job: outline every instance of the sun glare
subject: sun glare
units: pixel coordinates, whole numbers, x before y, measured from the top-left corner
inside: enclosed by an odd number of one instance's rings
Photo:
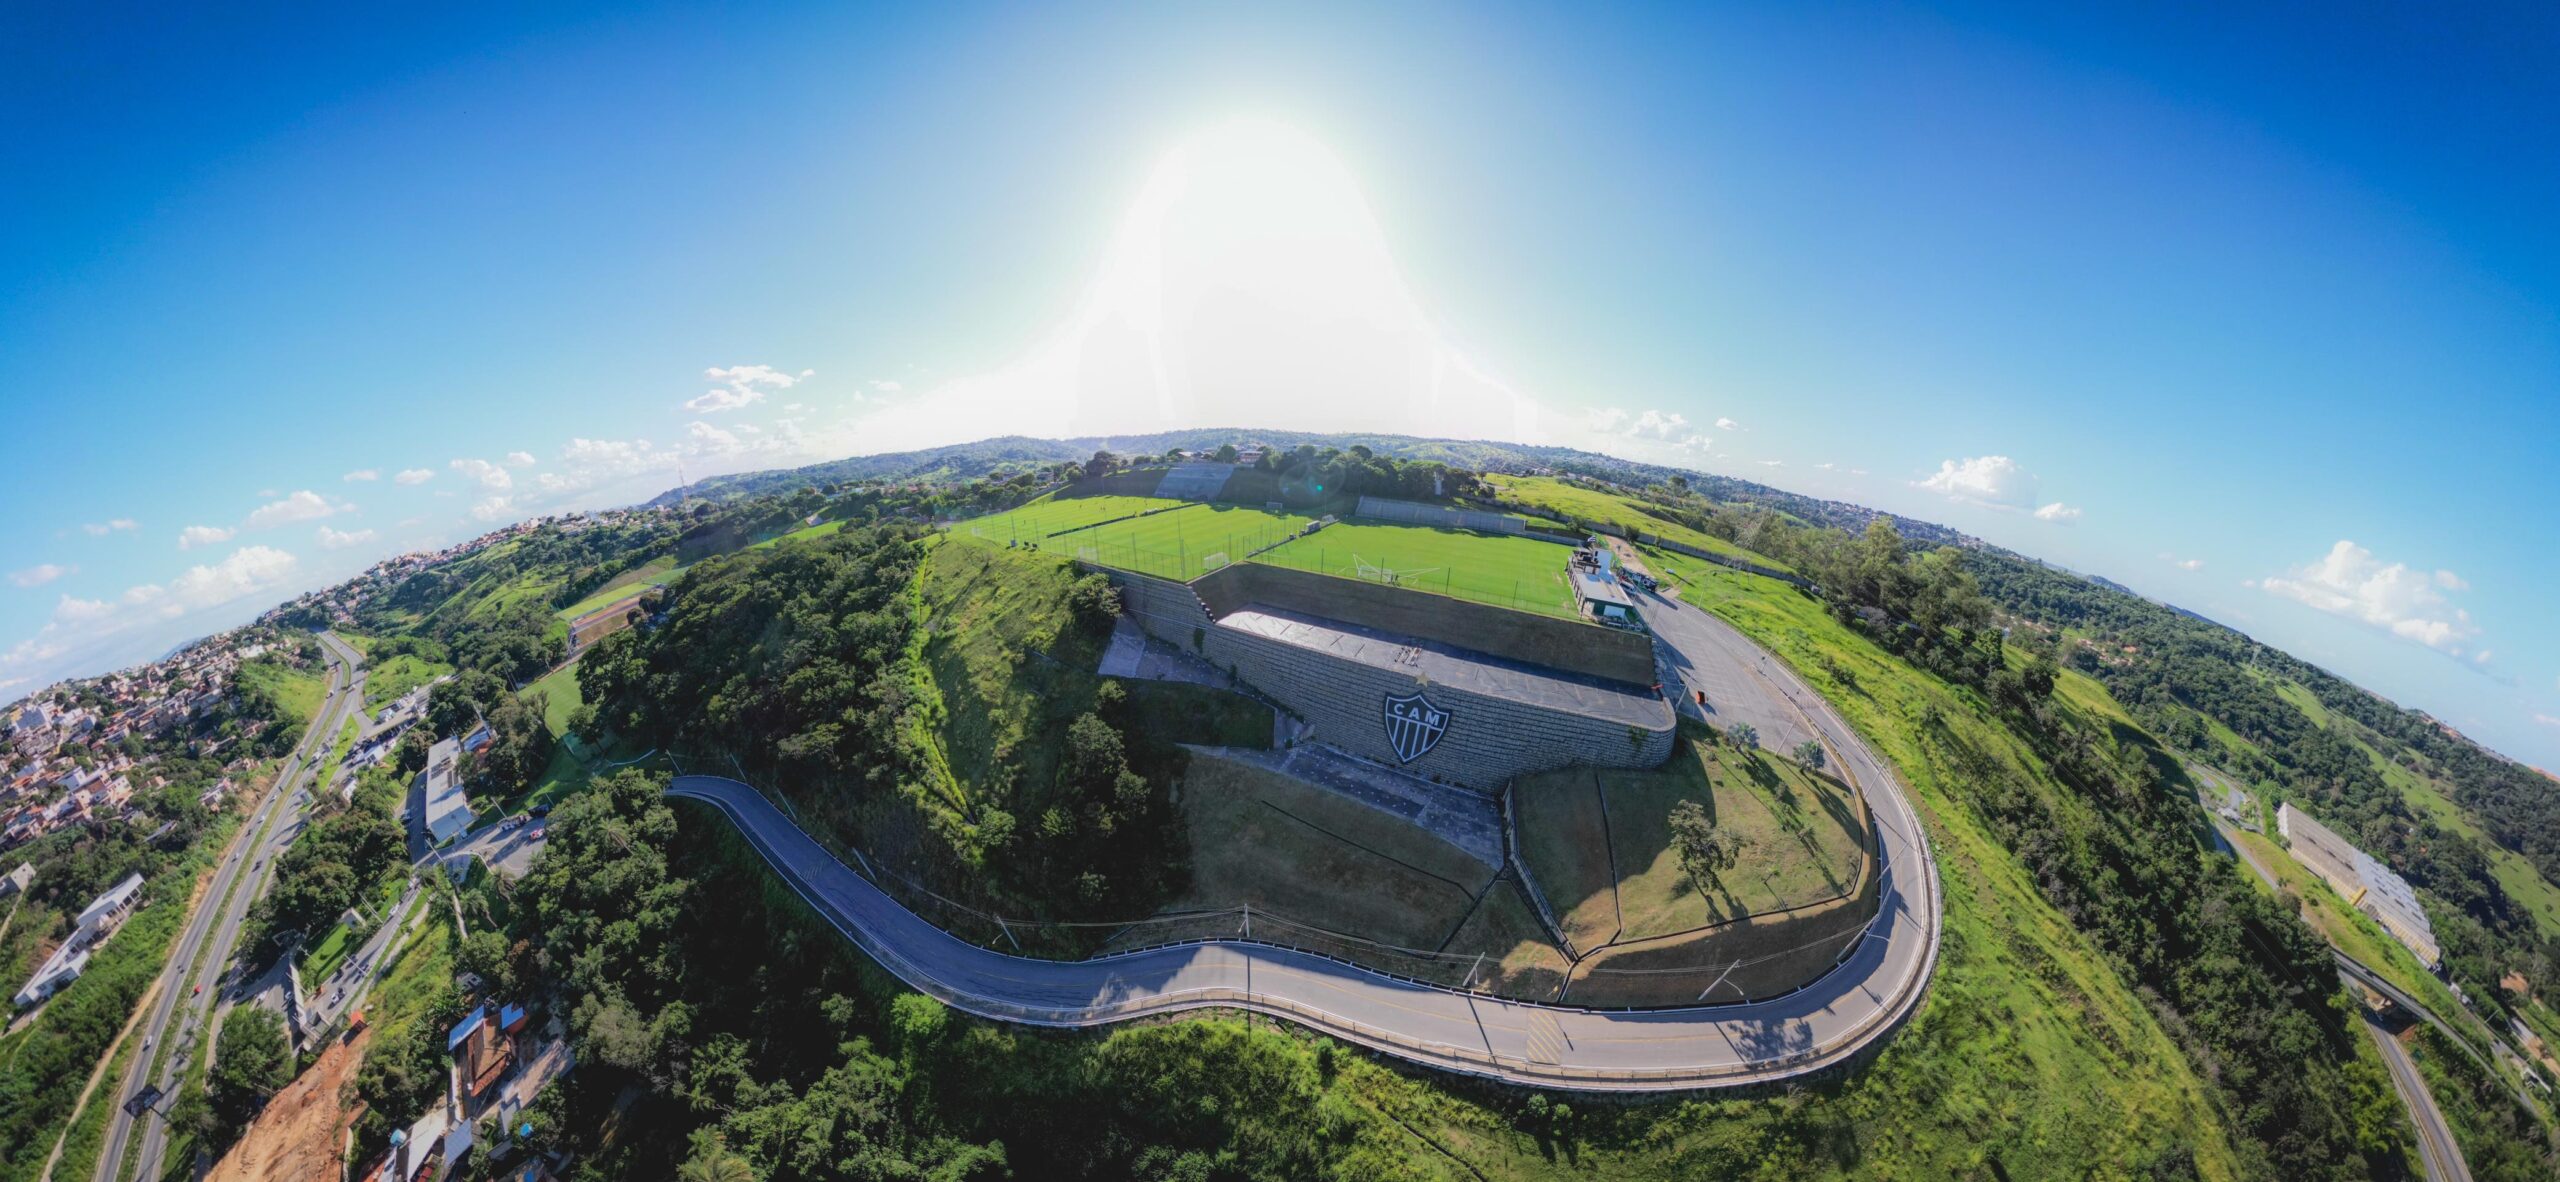
[[[1526,438],[1536,436],[1535,408],[1446,345],[1402,278],[1356,177],[1320,140],[1283,120],[1239,117],[1183,138],[1153,168],[1116,228],[1095,277],[1071,317],[1018,363],[988,377],[961,382],[932,402],[946,414],[960,406],[967,421],[1080,434],[1143,431],[1207,421]],[[947,419],[940,433],[922,421],[899,424],[901,440],[949,433]]]

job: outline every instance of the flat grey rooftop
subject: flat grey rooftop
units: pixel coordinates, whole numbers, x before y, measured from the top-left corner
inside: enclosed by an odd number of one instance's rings
[[[1649,728],[1663,726],[1669,709],[1652,688],[1598,679],[1513,661],[1459,647],[1392,634],[1255,602],[1219,618],[1217,626],[1258,635],[1376,668],[1428,680],[1434,684],[1547,709]]]

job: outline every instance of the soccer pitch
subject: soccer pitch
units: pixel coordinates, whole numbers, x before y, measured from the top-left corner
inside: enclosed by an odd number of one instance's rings
[[[1278,513],[1237,505],[1202,503],[1175,510],[1101,525],[1044,539],[1039,547],[1067,557],[1160,577],[1186,581],[1244,558],[1261,547],[1280,542],[1313,520],[1305,515]]]
[[[1567,577],[1570,549],[1564,545],[1518,537],[1487,535],[1461,530],[1356,519],[1339,523],[1260,555],[1254,561],[1349,578],[1362,578],[1483,603],[1567,618],[1579,618]]]
[[[1110,495],[1039,500],[1008,511],[956,523],[949,528],[952,533],[999,542],[1034,543],[1048,535],[1146,512],[1176,508],[1187,502],[1166,498]]]

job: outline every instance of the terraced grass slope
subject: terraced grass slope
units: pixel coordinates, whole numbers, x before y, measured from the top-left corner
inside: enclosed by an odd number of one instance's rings
[[[1523,778],[1513,789],[1525,862],[1557,909],[1566,933],[1580,949],[1654,938],[1841,898],[1856,888],[1865,856],[1865,820],[1847,788],[1774,755],[1741,751],[1684,737],[1664,767],[1650,770],[1572,769]],[[1681,800],[1705,805],[1716,827],[1744,840],[1736,863],[1703,886],[1691,883],[1680,866],[1669,826],[1670,810]]]

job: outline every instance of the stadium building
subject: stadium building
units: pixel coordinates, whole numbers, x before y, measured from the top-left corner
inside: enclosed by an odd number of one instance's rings
[[[2278,826],[2296,860],[2317,874],[2354,907],[2370,916],[2432,971],[2441,964],[2441,951],[2429,921],[2408,883],[2399,875],[2286,802],[2278,808]]]
[[[1254,563],[1240,563],[1184,583],[1108,568],[1131,617],[1149,634],[1206,659],[1311,725],[1315,740],[1404,771],[1490,792],[1516,776],[1568,766],[1653,767],[1669,756],[1677,723],[1673,707],[1656,688],[1652,642],[1640,633],[1505,609],[1402,588]]]

